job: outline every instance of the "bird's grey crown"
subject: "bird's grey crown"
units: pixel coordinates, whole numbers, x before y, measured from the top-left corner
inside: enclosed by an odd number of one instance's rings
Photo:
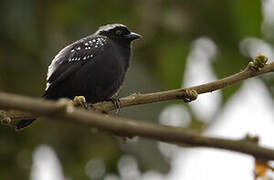
[[[125,25],[121,24],[108,24],[100,27],[99,28],[96,32],[95,34],[99,34],[104,31],[109,31],[116,28],[122,27],[127,29],[127,27]]]
[[[48,68],[47,79],[47,85],[46,90],[48,89],[51,83],[50,81],[51,77],[53,74],[62,64],[67,63],[72,63],[82,61],[87,61],[92,59],[95,55],[98,50],[99,49],[107,44],[107,38],[103,36],[96,36],[92,35],[81,39],[67,46],[60,51],[59,52],[54,58]]]

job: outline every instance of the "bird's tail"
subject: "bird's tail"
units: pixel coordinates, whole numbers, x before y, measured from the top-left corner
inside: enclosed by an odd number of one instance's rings
[[[16,124],[15,129],[17,130],[21,130],[26,127],[31,125],[36,119],[34,118],[32,119],[25,119],[21,120]]]
[[[15,126],[15,130],[21,130],[31,125],[36,119],[37,118],[29,118],[27,119],[23,119],[18,122]],[[49,98],[47,93],[45,93],[42,97],[42,98],[49,99],[51,98]]]
[[[31,125],[36,119],[37,118],[31,118],[27,119],[23,119],[18,122],[15,126],[16,131],[17,130],[21,130]],[[45,92],[42,97],[42,98],[49,99],[55,99],[53,98],[46,93],[48,92]]]

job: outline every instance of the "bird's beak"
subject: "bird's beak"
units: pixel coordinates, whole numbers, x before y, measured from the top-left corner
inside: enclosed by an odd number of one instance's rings
[[[133,40],[137,39],[142,38],[142,36],[136,33],[132,32],[131,33],[127,35],[127,38],[131,40]]]

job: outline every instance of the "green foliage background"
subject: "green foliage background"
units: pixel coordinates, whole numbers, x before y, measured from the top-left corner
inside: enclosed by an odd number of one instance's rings
[[[261,32],[262,14],[260,1],[238,0],[175,0],[171,1],[163,0],[152,1],[144,0],[93,0],[68,1],[28,0],[21,1],[15,0],[3,0],[0,7],[0,90],[10,92],[32,96],[40,97],[44,92],[47,66],[58,51],[67,44],[96,31],[99,26],[110,23],[119,23],[126,24],[130,29],[143,35],[144,39],[134,43],[134,54],[129,72],[122,91],[121,96],[130,94],[134,92],[152,92],[180,87],[185,69],[186,59],[190,51],[192,42],[197,38],[206,36],[214,40],[219,49],[217,59],[212,65],[218,77],[221,78],[236,72],[243,68],[249,60],[239,53],[239,43],[242,39],[250,36],[260,38],[264,38]],[[65,175],[74,179],[88,179],[84,170],[86,164],[91,158],[98,157],[104,159],[107,167],[107,173],[117,173],[117,162],[122,154],[131,154],[136,157],[142,171],[153,169],[166,174],[169,170],[169,163],[157,149],[156,142],[141,138],[136,145],[125,145],[126,148],[121,149],[121,142],[116,138],[103,132],[95,132],[89,128],[69,123],[48,122],[43,120],[35,122],[32,127],[20,132],[15,132],[7,127],[0,126],[0,179],[29,179],[32,162],[32,152],[39,144],[47,144],[54,148],[63,166]],[[123,109],[120,116],[158,123],[158,115],[167,103],[153,104]],[[223,104],[239,89],[240,84],[231,88],[227,88],[222,91]],[[201,123],[193,113],[192,126],[199,130]],[[274,92],[270,87],[274,85],[274,81],[262,79],[273,96]],[[179,101],[175,103],[183,103]]]

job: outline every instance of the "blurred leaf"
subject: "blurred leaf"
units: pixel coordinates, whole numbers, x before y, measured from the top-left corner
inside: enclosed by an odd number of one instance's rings
[[[187,46],[183,43],[170,43],[166,42],[163,46],[160,47],[158,57],[157,56],[158,61],[159,75],[161,75],[161,78],[165,84],[169,89],[176,88],[180,88],[182,83],[182,78],[185,70],[186,58],[189,47]]]
[[[261,28],[262,20],[261,1],[255,1],[243,0],[239,1],[235,0],[231,4],[231,9],[232,19],[235,24],[234,27],[234,31],[238,34],[239,40],[241,40],[246,37],[249,36],[261,37]]]

